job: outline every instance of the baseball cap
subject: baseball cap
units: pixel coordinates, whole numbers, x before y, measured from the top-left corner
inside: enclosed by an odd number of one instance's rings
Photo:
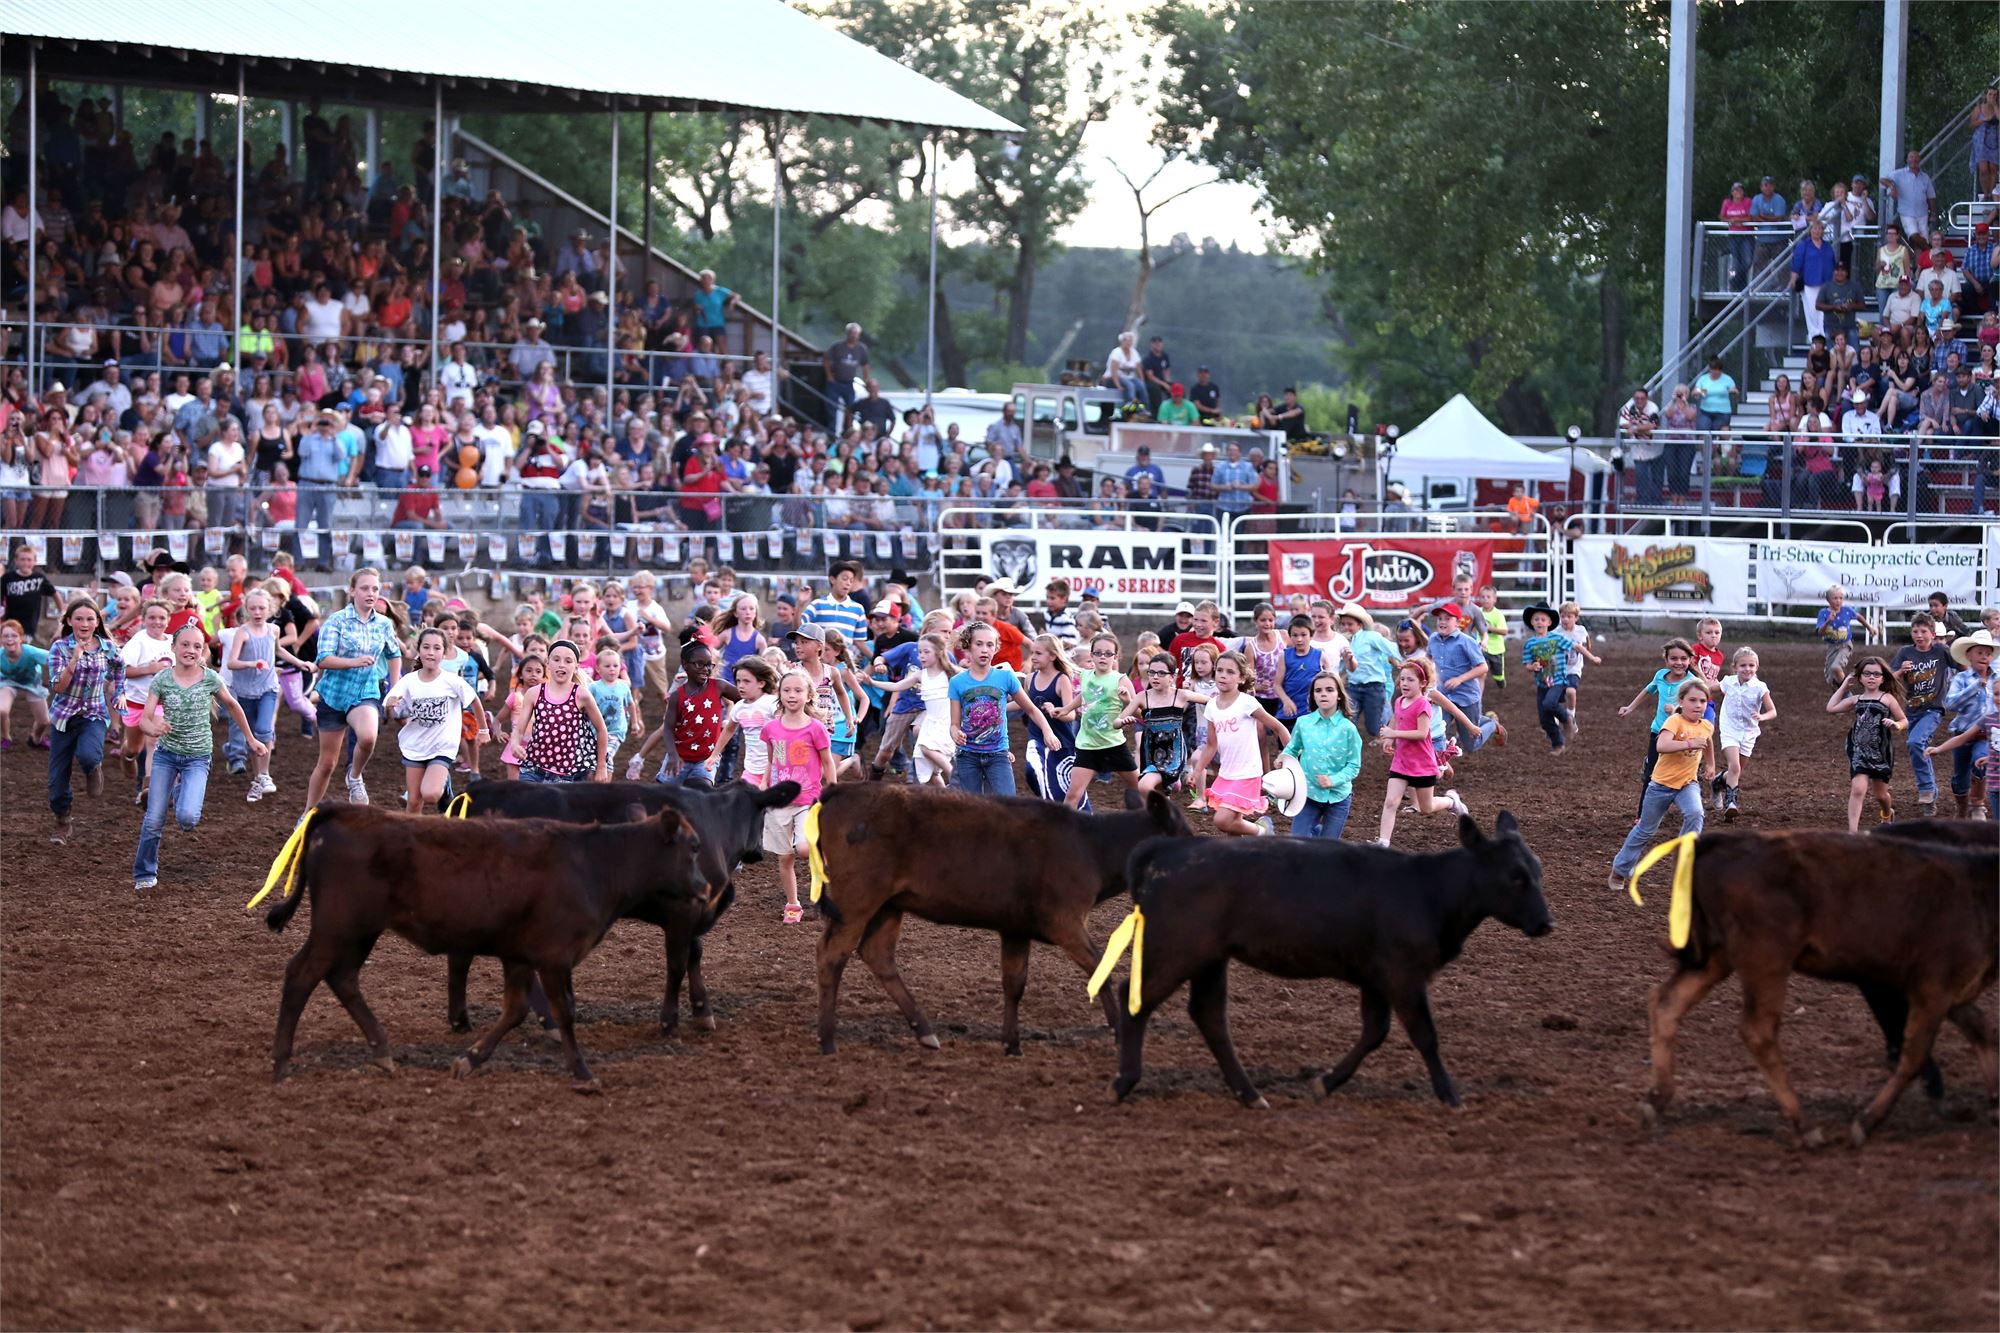
[[[900,614],[900,607],[893,601],[885,599],[874,605],[869,612],[870,616],[884,616],[895,617]]]
[[[788,637],[795,638],[803,638],[822,643],[825,642],[825,629],[817,624],[807,623],[802,623],[790,631]]]
[[[780,595],[774,599],[775,603],[784,605],[789,607],[796,608],[797,604],[797,599],[792,594],[786,593]]]
[[[1193,615],[1196,610],[1195,606],[1189,601],[1182,601],[1176,606],[1174,614],[1177,616],[1182,614]]]
[[[542,435],[546,433],[546,426],[540,419],[529,421],[525,429],[525,434],[532,435]]]
[[[104,359],[102,363],[103,367],[109,368],[119,366],[119,361],[114,357]]]
[[[1179,398],[1185,396],[1185,385],[1179,382],[1175,382],[1170,385],[1169,391],[1172,397]]]
[[[1457,603],[1447,601],[1436,606],[1433,610],[1433,616],[1446,615],[1461,621],[1467,619],[1465,612]]]

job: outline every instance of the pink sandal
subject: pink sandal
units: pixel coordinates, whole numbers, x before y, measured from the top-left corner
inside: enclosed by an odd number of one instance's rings
[[[783,920],[784,924],[800,924],[803,919],[803,909],[802,905],[794,903],[786,906],[784,910]]]

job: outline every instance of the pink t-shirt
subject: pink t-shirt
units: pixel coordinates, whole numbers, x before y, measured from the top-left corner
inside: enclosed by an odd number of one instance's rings
[[[762,738],[769,747],[770,759],[769,782],[773,786],[788,780],[799,783],[801,790],[793,805],[809,805],[819,800],[824,774],[824,761],[821,756],[830,749],[830,738],[826,727],[816,719],[809,718],[800,726],[792,727],[781,717],[767,722],[762,729]]]
[[[1418,740],[1396,739],[1391,764],[1391,773],[1408,777],[1435,776],[1440,770],[1432,740],[1429,715],[1432,705],[1422,696],[1407,698],[1399,695],[1393,703],[1393,728],[1400,731],[1416,730],[1422,734]]]

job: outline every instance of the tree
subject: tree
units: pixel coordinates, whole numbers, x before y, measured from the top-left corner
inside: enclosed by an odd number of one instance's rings
[[[1144,194],[1176,159],[1169,155],[1143,181],[1135,182],[1130,174],[1113,159],[1109,163],[1132,192],[1139,222],[1139,244],[1137,252],[1137,269],[1132,296],[1128,304],[1124,328],[1137,329],[1145,313],[1147,290],[1153,275],[1176,259],[1193,251],[1193,243],[1185,233],[1177,234],[1170,243],[1165,255],[1156,257],[1150,241],[1150,226],[1153,215],[1166,205],[1181,197],[1215,183],[1213,178],[1195,182],[1148,203]]]

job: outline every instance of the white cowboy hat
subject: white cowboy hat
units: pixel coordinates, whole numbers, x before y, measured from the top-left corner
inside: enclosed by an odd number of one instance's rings
[[[1301,812],[1308,799],[1308,785],[1306,776],[1298,759],[1290,754],[1279,755],[1276,767],[1264,775],[1261,785],[1263,792],[1287,818],[1294,818]]]
[[[1991,632],[1982,627],[1973,633],[1960,636],[1952,643],[1950,651],[1955,662],[1961,667],[1968,667],[1968,651],[1974,647],[1983,647],[2000,650],[2000,641],[1996,641]]]
[[[1351,601],[1340,606],[1336,613],[1336,619],[1345,618],[1354,618],[1365,627],[1371,627],[1374,623],[1371,613],[1359,603]]]

